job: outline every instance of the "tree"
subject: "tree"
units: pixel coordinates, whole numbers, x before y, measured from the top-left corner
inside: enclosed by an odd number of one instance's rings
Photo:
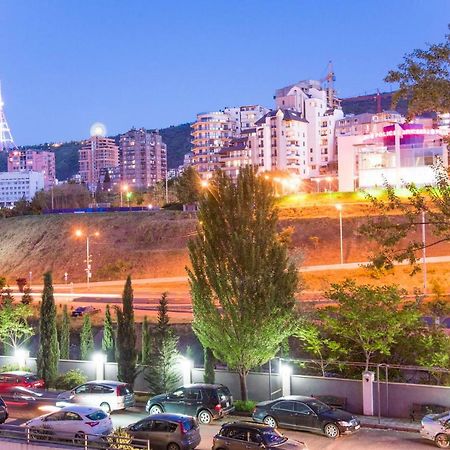
[[[180,203],[187,204],[192,204],[198,202],[201,196],[202,191],[201,184],[201,179],[198,173],[194,167],[188,166],[178,178],[176,181],[175,186],[176,195]]]
[[[83,323],[80,336],[80,352],[81,360],[87,361],[91,359],[92,354],[94,351],[94,340],[93,336],[92,325],[90,315],[85,314],[83,318]]]
[[[117,324],[117,333],[116,348],[118,367],[118,378],[119,380],[133,385],[136,374],[137,351],[136,350],[136,337],[133,306],[133,292],[131,280],[131,276],[128,276],[124,288],[122,299],[122,309],[116,306]]]
[[[446,34],[444,42],[430,45],[426,50],[417,49],[405,55],[403,61],[396,70],[390,70],[384,81],[391,83],[399,83],[399,90],[394,94],[393,101],[394,108],[400,98],[404,98],[408,100],[408,115],[410,118],[421,113],[432,111],[440,113],[450,112],[450,34]]]
[[[7,282],[5,277],[1,276],[0,277],[0,292],[7,286]]]
[[[63,308],[62,320],[60,330],[60,336],[59,340],[60,344],[60,359],[69,359],[70,353],[70,317],[68,311],[66,303]]]
[[[114,339],[114,335],[112,319],[109,305],[106,305],[104,324],[103,330],[102,345],[102,351],[107,355],[107,361],[114,361],[115,346]]]
[[[215,380],[215,359],[213,353],[210,349],[206,348],[204,348],[204,381],[205,383],[214,384]]]
[[[31,308],[27,305],[21,304],[16,305],[8,302],[2,305],[0,309],[0,340],[11,349],[17,349],[33,335],[33,328],[28,323],[28,319],[32,314]]]
[[[47,385],[50,386],[54,383],[58,372],[59,350],[57,333],[56,314],[56,308],[53,293],[52,277],[51,272],[44,273],[44,285],[42,295],[42,299],[40,311],[40,339],[39,348],[37,356],[37,373],[40,378],[44,379]]]
[[[24,287],[25,287],[27,283],[27,279],[22,277],[20,277],[16,279],[16,281],[18,288],[19,292],[23,293],[24,291]]]
[[[368,370],[372,358],[376,355],[390,355],[391,350],[397,339],[402,334],[404,327],[408,327],[412,323],[417,323],[420,314],[413,308],[403,306],[403,297],[407,292],[393,285],[376,286],[368,285],[358,285],[352,280],[347,280],[340,284],[332,284],[331,288],[325,295],[327,299],[338,306],[330,306],[322,310],[321,318],[324,329],[330,333],[332,337],[344,347],[353,348],[365,357],[365,370]]]
[[[167,292],[164,292],[161,297],[159,302],[158,311],[156,333],[157,341],[161,342],[164,338],[169,333],[170,329],[168,311],[168,303]]]
[[[240,171],[236,184],[221,171],[215,174],[200,202],[198,234],[188,245],[192,269],[187,269],[189,278],[194,312],[193,329],[203,346],[212,350],[215,357],[224,362],[239,373],[242,399],[247,400],[246,377],[250,369],[262,365],[276,354],[282,342],[293,333],[295,322],[293,316],[298,279],[296,267],[288,258],[286,244],[277,232],[278,217],[273,190],[270,183],[262,177],[258,177],[254,169],[247,168]]]
[[[141,363],[144,365],[149,365],[151,361],[153,350],[152,346],[151,333],[147,318],[145,315],[142,325],[141,342]]]
[[[23,294],[21,299],[21,303],[26,305],[30,305],[33,301],[32,291],[31,287],[27,286],[26,286],[23,291]]]

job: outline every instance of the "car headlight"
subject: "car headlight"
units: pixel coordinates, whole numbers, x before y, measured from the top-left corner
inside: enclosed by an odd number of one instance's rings
[[[351,423],[346,421],[338,421],[338,424],[345,427],[350,427],[351,425]]]

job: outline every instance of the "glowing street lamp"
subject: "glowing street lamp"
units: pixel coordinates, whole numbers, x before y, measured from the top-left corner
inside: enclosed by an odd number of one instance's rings
[[[123,207],[123,192],[128,192],[129,187],[127,186],[129,185],[125,184],[121,186],[120,191],[120,207]]]
[[[340,233],[340,263],[341,265],[344,263],[343,252],[343,230],[342,211],[342,205],[340,204],[336,204],[335,206],[339,213]]]
[[[92,265],[91,267],[92,260],[92,256],[90,253],[90,238],[93,237],[99,237],[99,232],[95,232],[91,234],[86,234],[86,272],[87,288],[89,288],[89,283],[92,276]],[[81,229],[77,229],[75,232],[75,236],[78,237],[83,237],[84,235],[83,231]]]
[[[208,180],[201,180],[200,184],[203,189],[205,189],[209,187],[209,183]]]

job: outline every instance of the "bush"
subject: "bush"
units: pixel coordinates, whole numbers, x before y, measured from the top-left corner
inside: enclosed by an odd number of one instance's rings
[[[250,400],[242,401],[244,400],[236,400],[235,402],[234,400],[235,411],[239,412],[243,412],[252,413],[255,407],[257,402]]]
[[[126,428],[118,427],[107,437],[107,440],[109,445],[108,449],[132,450],[136,449],[132,444],[133,440],[131,435],[127,432]]]
[[[88,378],[78,369],[70,370],[64,374],[59,375],[56,380],[54,388],[62,390],[69,390],[77,386],[86,382]]]
[[[12,364],[7,364],[1,367],[0,368],[0,373],[6,372],[19,371],[23,371],[30,372],[30,368],[25,366],[21,366],[15,363],[10,363]]]

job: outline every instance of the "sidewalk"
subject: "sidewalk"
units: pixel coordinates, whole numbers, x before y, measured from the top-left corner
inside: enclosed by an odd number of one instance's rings
[[[411,432],[420,432],[421,423],[418,421],[413,422],[409,419],[399,418],[389,418],[381,417],[380,422],[377,416],[356,416],[360,419],[362,427],[367,428],[381,429]]]

